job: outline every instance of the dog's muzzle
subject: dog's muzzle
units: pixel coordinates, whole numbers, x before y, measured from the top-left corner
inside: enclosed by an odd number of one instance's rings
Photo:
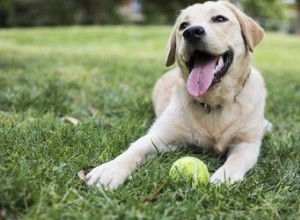
[[[229,68],[233,60],[233,52],[229,50],[221,54],[216,54],[208,50],[210,49],[206,47],[204,42],[205,38],[207,38],[205,29],[201,26],[190,26],[183,30],[182,35],[187,47],[189,51],[193,51],[189,56],[189,61],[185,62],[186,65],[189,70],[189,76],[187,82],[187,89],[190,95],[194,97],[202,97],[206,93],[208,89],[221,82],[221,78],[225,75]]]
[[[210,52],[196,50],[192,55],[189,61],[185,63],[189,71],[189,74],[187,82],[187,87],[189,94],[195,97],[200,97],[204,95],[208,89],[221,82],[222,77],[225,75],[230,67],[233,60],[233,52],[229,51],[219,55],[215,55],[208,53]]]

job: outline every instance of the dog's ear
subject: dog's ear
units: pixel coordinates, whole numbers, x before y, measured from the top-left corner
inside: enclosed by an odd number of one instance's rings
[[[166,59],[166,63],[165,64],[167,67],[172,65],[172,63],[173,65],[175,61],[176,47],[176,36],[177,22],[176,22],[173,29],[171,34],[169,38],[168,49],[168,54]]]
[[[250,51],[253,52],[254,47],[262,40],[264,35],[264,31],[261,26],[254,21],[254,20],[238,9],[232,4],[226,1],[222,1],[222,3],[234,13],[238,20],[240,24],[243,36]]]

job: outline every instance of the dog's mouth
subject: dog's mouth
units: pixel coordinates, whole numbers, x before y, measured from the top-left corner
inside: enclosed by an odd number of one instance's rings
[[[213,55],[206,52],[200,51],[196,51],[191,55],[190,61],[186,62],[186,65],[189,70],[189,76],[187,82],[187,88],[190,95],[196,97],[200,97],[204,95],[208,89],[214,86],[220,82],[222,78],[227,72],[233,60],[233,52],[228,51],[220,55]]]

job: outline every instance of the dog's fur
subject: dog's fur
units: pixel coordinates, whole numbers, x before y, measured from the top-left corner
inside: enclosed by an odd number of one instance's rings
[[[103,186],[113,190],[126,181],[133,171],[144,162],[149,156],[153,156],[160,152],[166,152],[176,149],[176,143],[184,143],[214,151],[220,154],[227,153],[227,161],[211,177],[212,183],[228,182],[232,183],[243,179],[245,173],[255,165],[259,154],[264,128],[267,122],[264,118],[264,109],[266,94],[263,78],[257,70],[250,66],[251,54],[254,48],[263,38],[263,31],[259,25],[246,15],[227,2],[219,1],[193,5],[181,11],[169,40],[169,51],[166,63],[167,67],[171,65],[177,60],[179,67],[168,72],[157,81],[153,93],[153,103],[157,119],[147,134],[136,141],[123,153],[111,161],[94,168],[87,176],[89,185]],[[194,97],[187,92],[187,80],[189,73],[186,63],[191,57],[194,49],[207,51],[212,54],[222,54],[229,50],[234,54],[232,63],[220,83],[208,89],[204,96]],[[199,25],[205,29],[206,35],[201,41],[193,44],[186,42],[183,36],[183,31],[178,29],[182,22],[188,22],[190,26]],[[227,22],[212,22],[212,17],[221,15],[227,18]]]

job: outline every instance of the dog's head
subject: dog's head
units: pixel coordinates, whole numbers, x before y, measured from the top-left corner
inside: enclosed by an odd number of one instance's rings
[[[207,2],[203,4],[195,4],[181,11],[172,32],[169,42],[169,51],[166,62],[167,67],[172,65],[176,59],[180,68],[187,83],[187,87],[189,94],[197,98],[205,95],[207,91],[210,91],[222,84],[224,84],[225,78],[230,78],[232,85],[232,80],[236,80],[236,84],[243,80],[249,68],[249,64],[250,60],[249,51],[252,52],[254,47],[260,42],[263,37],[263,29],[253,20],[228,2],[222,1],[216,2]]]

